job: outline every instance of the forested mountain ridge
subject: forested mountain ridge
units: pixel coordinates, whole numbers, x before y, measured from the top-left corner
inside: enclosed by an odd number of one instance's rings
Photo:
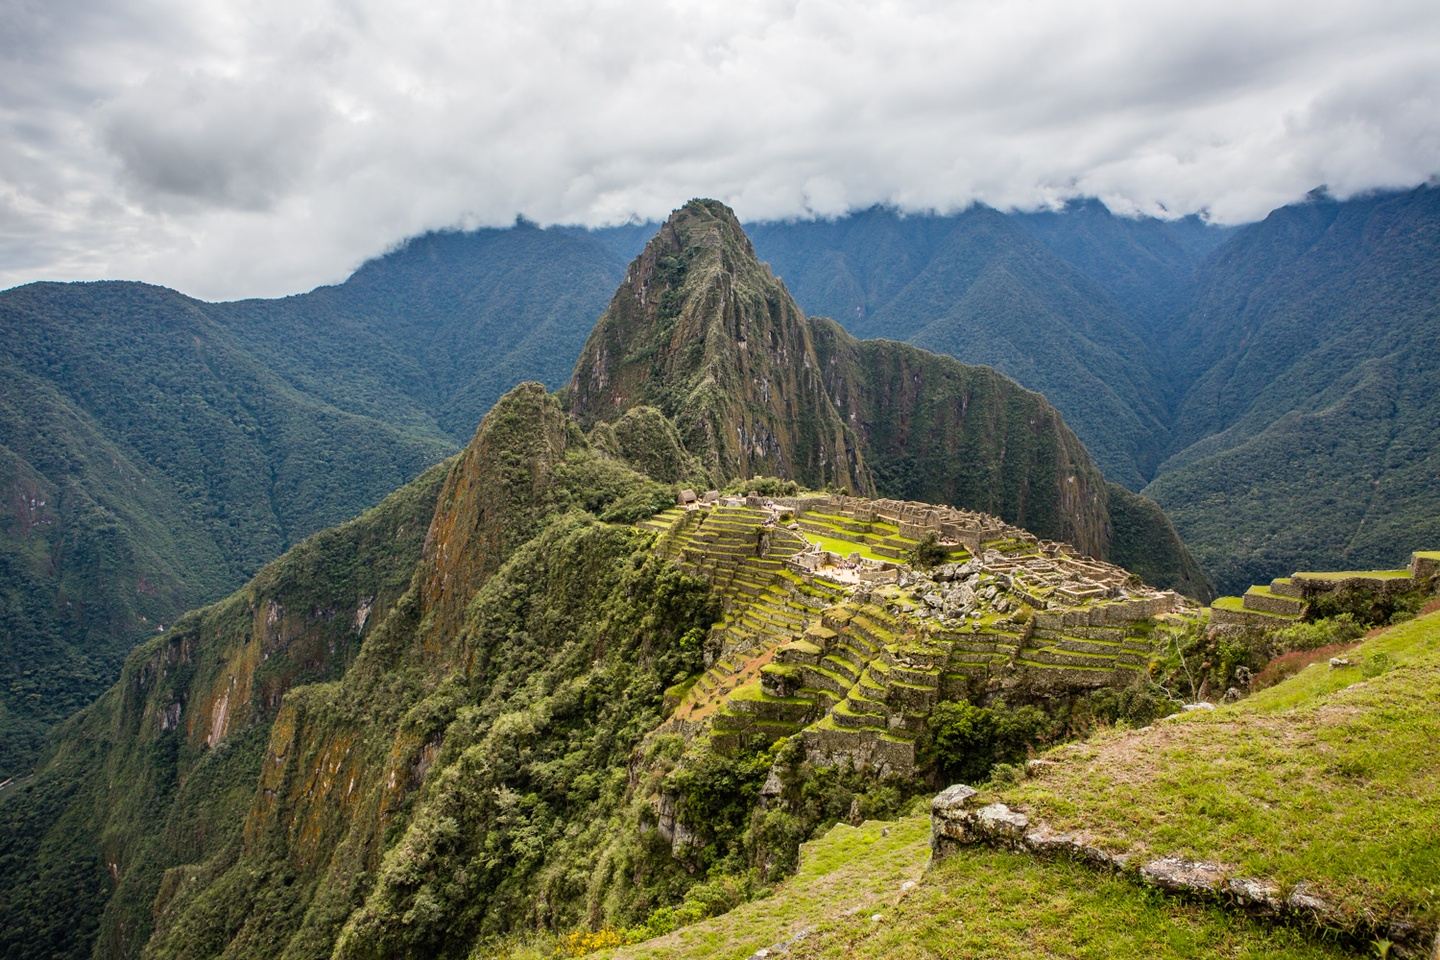
[[[1162,455],[1165,418],[1163,365],[1147,334],[1161,291],[1187,279],[1202,250],[1224,233],[1193,222],[1126,221],[1079,205],[1063,213],[1009,215],[981,206],[947,217],[901,217],[892,211],[874,210],[827,224],[770,224],[756,228],[756,247],[810,312],[834,317],[856,336],[905,340],[969,363],[993,366],[1057,404],[1110,478],[1138,490]],[[1144,224],[1158,231],[1162,256],[1146,251]],[[1098,275],[1092,278],[1066,259],[1067,254]],[[1121,247],[1104,260],[1099,251],[1112,242]]]
[[[1280,568],[1393,566],[1396,544],[1431,541],[1440,535],[1440,337],[1440,187],[1337,201],[1320,193],[1240,230],[1204,264],[1186,312],[1171,332],[1171,351],[1190,385],[1178,403],[1170,455],[1146,491],[1167,507],[1204,563],[1223,585],[1259,580]]]
[[[1113,491],[1045,399],[992,372],[891,342],[857,342],[829,321],[809,321],[756,259],[732,213],[720,204],[695,201],[678,212],[629,272],[562,397],[530,382],[512,389],[487,414],[464,450],[355,520],[302,542],[232,597],[186,616],[132,653],[119,683],[60,729],[44,767],[0,795],[0,948],[23,957],[465,957],[530,928],[555,932],[603,922],[673,924],[691,887],[699,900],[743,896],[747,877],[785,875],[809,832],[855,808],[892,812],[935,768],[923,737],[941,699],[1026,697],[1063,711],[1083,710],[1141,675],[1156,617],[1193,608],[1126,571],[977,511],[799,491],[793,480],[743,476],[762,467],[830,480],[829,434],[781,432],[791,421],[765,406],[767,383],[813,378],[789,396],[860,443],[843,464],[876,464],[875,487],[899,482],[987,497],[1036,521],[1096,538],[1110,531]],[[690,512],[673,507],[681,481],[724,484],[736,470],[741,493]],[[775,445],[731,444],[722,414],[775,432]],[[847,632],[823,666],[800,636],[826,637],[827,622]],[[937,535],[922,586],[899,587],[900,574],[921,576],[922,527]],[[1094,652],[1065,630],[1082,619],[1109,638]],[[1047,715],[1035,705],[1014,720],[1039,737]],[[740,341],[767,349],[755,368],[739,367]],[[678,425],[643,400],[700,412]],[[863,584],[849,555],[872,557],[873,586]],[[787,799],[759,800],[771,771]],[[847,749],[870,775],[836,763]],[[75,906],[67,916],[42,907],[60,899]],[[1177,540],[1171,567],[1186,565]]]
[[[138,283],[32,284],[0,292],[0,365],[6,387],[0,399],[0,566],[0,779],[26,767],[47,727],[92,700],[110,682],[131,645],[191,607],[221,596],[302,537],[352,516],[457,447],[496,398],[516,382],[538,376],[561,382],[623,264],[595,243],[521,224],[512,229],[422,236],[360,269],[348,283],[278,300],[205,303],[162,288]]]
[[[135,284],[32,285],[0,292],[7,448],[0,484],[9,505],[0,528],[7,582],[0,613],[11,674],[0,688],[0,770],[31,755],[46,726],[98,692],[132,642],[197,602],[219,596],[299,536],[355,512],[424,464],[457,448],[495,397],[524,378],[559,387],[625,268],[654,227],[632,225],[595,231],[518,224],[509,229],[428,234],[364,265],[347,283],[277,300],[209,304]],[[1424,333],[1435,289],[1426,237],[1433,228],[1435,187],[1338,202],[1319,196],[1243,229],[1115,216],[1093,201],[1052,212],[1001,215],[981,209],[937,217],[874,209],[835,219],[751,225],[755,247],[810,315],[832,315],[844,325],[881,320],[965,359],[987,361],[1052,401],[1111,477],[1162,499],[1226,588],[1301,567],[1384,564],[1387,534],[1439,514],[1425,467],[1427,400]],[[288,456],[301,430],[256,452],[245,414],[192,418],[172,403],[136,436],[88,410],[128,409],[150,389],[100,378],[76,387],[98,355],[73,323],[109,314],[126,316],[119,352],[142,368],[175,350],[173,317],[186,317],[227,361],[205,368],[192,364],[191,402],[237,391],[219,377],[257,378],[282,394],[256,407],[273,421],[299,418],[365,427],[354,442]],[[343,486],[298,477],[333,461],[354,464]],[[215,431],[232,438],[238,470],[228,472],[212,449]],[[270,467],[293,478],[272,509],[264,492]],[[388,451],[377,461],[344,458],[383,438]],[[1126,513],[1137,520],[1151,511],[1137,501]],[[1331,313],[1365,321],[1328,324]],[[155,444],[174,448],[146,463]],[[242,475],[260,478],[232,492]]]
[[[10,331],[2,361],[7,387],[0,402],[0,483],[7,509],[0,530],[0,559],[7,570],[0,607],[0,775],[13,775],[32,754],[44,727],[68,715],[103,689],[134,642],[198,603],[219,595],[303,536],[347,518],[450,451],[440,437],[407,433],[379,420],[344,411],[293,389],[207,313],[209,306],[155,286],[110,284],[29,286],[0,294],[0,325]]]

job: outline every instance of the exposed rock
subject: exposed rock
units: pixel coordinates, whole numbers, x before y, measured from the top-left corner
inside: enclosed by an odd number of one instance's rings
[[[1228,876],[1224,865],[1172,856],[1149,860],[1134,873],[1142,882],[1177,896],[1230,904],[1254,915],[1275,919],[1283,918],[1309,928],[1341,932],[1345,937],[1361,943],[1381,939],[1392,941],[1392,956],[1440,959],[1440,933],[1433,934],[1404,919],[1377,922],[1372,918],[1349,916],[1300,882],[1283,898],[1277,887],[1260,879]],[[1056,831],[1040,821],[1031,827],[1027,816],[999,802],[972,809],[977,792],[966,785],[953,785],[932,799],[932,864],[954,854],[961,847],[981,844],[1022,849],[1043,857],[1064,857],[1120,872],[1131,872],[1130,858],[1124,853],[1112,853],[1090,843],[1082,834]]]
[[[1334,908],[1325,900],[1312,892],[1308,884],[1302,882],[1295,885],[1285,900],[1285,906],[1291,911],[1297,914],[1306,915],[1323,922],[1334,914]]]
[[[964,809],[970,799],[979,792],[966,784],[956,784],[947,788],[934,797],[931,804],[932,814],[947,814]]]
[[[1226,872],[1222,866],[1213,862],[1188,860],[1180,857],[1165,857],[1145,863],[1140,869],[1140,875],[1147,883],[1172,892],[1197,894],[1206,896],[1218,894],[1224,887]]]
[[[772,945],[766,948],[761,948],[750,955],[749,960],[766,960],[771,957],[780,956],[789,953],[791,949],[810,936],[813,932],[813,928],[806,927],[801,929],[785,940]],[[850,914],[856,912],[852,910]]]
[[[1278,914],[1283,904],[1277,888],[1259,879],[1235,877],[1227,880],[1225,886],[1226,893],[1236,902],[1255,912],[1268,915]]]
[[[1006,804],[994,803],[981,808],[975,815],[975,822],[984,834],[1017,843],[1022,840],[1029,823],[1028,817],[1024,814],[1010,809]]]
[[[783,785],[777,767],[772,766],[766,780],[760,789],[761,804],[765,805],[769,802],[783,793]]]
[[[1205,711],[1212,711],[1216,709],[1215,704],[1205,701],[1193,703],[1182,705],[1181,709],[1186,712]]]

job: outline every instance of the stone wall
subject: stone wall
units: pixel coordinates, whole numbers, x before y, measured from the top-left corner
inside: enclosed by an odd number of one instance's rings
[[[849,731],[830,729],[818,725],[807,728],[802,734],[806,759],[812,763],[865,770],[877,777],[894,776],[909,778],[914,776],[916,768],[914,743],[878,736],[857,736]]]
[[[1380,938],[1392,942],[1391,956],[1420,958],[1440,956],[1440,931],[1405,919],[1378,920],[1352,914],[1314,894],[1314,888],[1302,882],[1287,893],[1264,879],[1240,876],[1222,864],[1173,856],[1143,859],[1094,846],[1082,833],[1059,832],[1002,803],[980,804],[976,789],[956,783],[932,799],[932,864],[958,854],[966,847],[980,845],[1016,850],[1044,857],[1064,857],[1132,876],[1141,883],[1189,899],[1222,904],[1263,918],[1283,920],[1331,937],[1338,933],[1357,944],[1367,946]]]

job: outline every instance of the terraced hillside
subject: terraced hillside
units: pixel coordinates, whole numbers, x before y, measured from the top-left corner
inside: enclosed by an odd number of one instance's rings
[[[1429,957],[1439,948],[1440,910],[1435,884],[1440,868],[1440,771],[1432,745],[1440,733],[1433,705],[1440,696],[1440,612],[1433,612],[1369,637],[1349,655],[1354,666],[1333,668],[1322,662],[1237,704],[1175,716],[1139,729],[1110,731],[1039,756],[1019,783],[985,784],[966,806],[1015,831],[989,839],[980,833],[941,862],[931,862],[932,817],[918,811],[893,822],[838,826],[804,848],[798,874],[768,897],[656,939],[598,954],[615,958],[674,957],[695,960],[767,954],[798,958],[990,958]],[[1181,886],[1149,866],[1168,857],[1191,868],[1179,896],[1160,895]],[[1241,909],[1247,897],[1279,905],[1267,913]],[[1418,554],[1421,574],[1428,573],[1431,554]]]
[[[933,708],[942,700],[1053,696],[1105,686],[1127,686],[1148,668],[1155,618],[1185,614],[1190,608],[1177,594],[1151,589],[1121,569],[1083,556],[1066,544],[1043,541],[994,517],[925,504],[824,495],[777,498],[720,498],[712,492],[702,504],[665,511],[641,524],[660,533],[658,547],[687,571],[712,583],[725,608],[706,641],[707,669],[695,681],[672,688],[670,728],[690,734],[703,731],[713,745],[730,753],[800,733],[806,755],[816,762],[911,777],[917,770],[917,741]],[[923,569],[912,562],[928,534],[938,562]]]
[[[1297,572],[1290,577],[1273,579],[1268,585],[1251,585],[1242,597],[1228,596],[1218,598],[1211,604],[1211,623],[1223,626],[1275,627],[1299,620],[1306,615],[1315,600],[1323,596],[1366,594],[1379,598],[1392,597],[1419,589],[1440,572],[1440,552],[1418,551],[1412,554],[1410,565],[1402,569],[1313,572]]]

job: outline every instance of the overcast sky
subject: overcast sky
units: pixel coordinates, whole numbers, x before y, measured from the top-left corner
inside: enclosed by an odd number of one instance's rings
[[[727,200],[745,220],[834,214],[880,202],[911,210],[961,208],[975,201],[1028,208],[1093,194],[1118,211],[1178,214],[1200,211],[1223,223],[1254,219],[1324,183],[1340,196],[1375,187],[1415,185],[1440,171],[1440,1],[1349,2],[928,2],[921,0],[690,0],[582,3],[559,0],[432,0],[408,4],[355,0],[0,0],[0,288],[35,279],[141,278],[209,298],[284,294],[343,279],[360,261],[423,229],[511,223],[518,212],[541,222],[603,223],[661,216],[693,195]]]

